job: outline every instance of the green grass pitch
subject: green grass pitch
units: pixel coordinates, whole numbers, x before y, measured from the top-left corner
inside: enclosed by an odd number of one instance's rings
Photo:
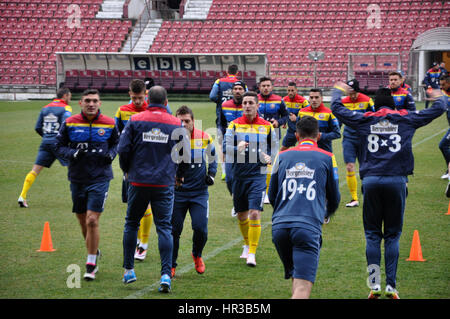
[[[177,275],[172,282],[173,293],[162,295],[157,292],[160,269],[156,232],[153,224],[151,231],[149,253],[146,260],[135,264],[138,282],[128,285],[122,284],[122,236],[126,207],[121,201],[121,173],[117,158],[113,163],[115,178],[111,182],[108,200],[100,221],[100,248],[103,254],[96,280],[92,282],[77,281],[77,267],[83,276],[86,252],[79,225],[73,213],[66,169],[57,162],[38,176],[28,195],[29,209],[18,208],[17,201],[25,176],[31,169],[41,139],[33,130],[40,109],[48,101],[33,101],[13,102],[1,101],[0,109],[0,299],[26,298],[75,299],[98,298],[102,299],[147,298],[182,299],[196,298],[201,299],[288,299],[291,293],[291,280],[283,280],[283,269],[271,239],[271,206],[266,204],[262,217],[263,228],[255,268],[248,267],[240,257],[242,242],[236,219],[231,217],[232,202],[224,182],[220,180],[220,166],[215,185],[210,188],[209,238],[203,253],[207,271],[201,276],[195,272],[190,254],[192,233],[189,215],[186,219],[180,245]],[[445,170],[444,160],[437,145],[449,126],[444,115],[429,125],[417,131],[414,140],[415,172],[409,179],[409,191],[400,246],[397,287],[401,298],[434,299],[446,299],[450,297],[450,242],[448,235],[450,216],[446,215],[449,201],[444,194],[447,181],[439,179]],[[313,288],[311,298],[322,299],[365,299],[368,294],[364,239],[361,208],[344,208],[350,197],[345,180],[345,168],[342,157],[341,140],[334,140],[333,147],[339,167],[342,200],[340,207],[329,224],[323,226],[323,243],[316,282]],[[174,112],[182,103],[192,107],[197,120],[202,120],[202,129],[214,132],[215,104],[207,102],[173,102],[169,103]],[[418,230],[425,262],[407,262],[414,230]],[[38,252],[45,221],[49,222],[55,252]],[[123,101],[104,101],[101,107],[103,114],[113,117],[119,105],[128,103],[125,95]],[[78,101],[71,102],[75,114],[79,111]],[[418,109],[423,108],[423,103],[418,103]]]

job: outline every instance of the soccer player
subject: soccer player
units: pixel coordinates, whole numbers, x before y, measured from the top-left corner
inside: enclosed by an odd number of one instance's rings
[[[361,153],[359,140],[357,132],[349,126],[344,127],[342,144],[344,161],[346,165],[346,180],[351,196],[351,201],[345,205],[348,207],[358,207],[359,205],[357,190],[357,186],[358,184],[355,169],[356,158],[360,163],[360,155]],[[342,98],[343,105],[348,109],[355,112],[364,113],[369,111],[374,112],[374,103],[371,98],[359,92],[359,82],[355,79],[346,82],[352,89],[347,97]]]
[[[213,185],[217,169],[217,158],[212,139],[208,134],[194,127],[194,115],[191,109],[186,106],[181,106],[176,112],[176,117],[182,121],[190,137],[189,161],[186,163],[189,167],[185,170],[183,183],[178,187],[175,188],[175,195],[172,219],[173,253],[171,274],[173,279],[176,271],[180,237],[183,229],[183,226],[187,211],[189,210],[193,232],[192,243],[192,256],[197,273],[202,274],[205,272],[205,265],[202,256],[202,252],[206,244],[208,235],[209,201],[208,187]]]
[[[36,159],[31,171],[26,175],[21,193],[18,199],[19,206],[23,208],[28,208],[27,197],[28,192],[37,177],[44,167],[49,168],[57,158],[63,167],[69,165],[65,160],[57,157],[54,150],[55,138],[62,124],[72,113],[72,109],[69,105],[72,96],[70,90],[67,88],[62,88],[57,91],[56,97],[53,101],[42,108],[35,126],[35,130],[42,138]]]
[[[224,119],[221,115],[221,105],[228,100],[232,99],[233,97],[232,89],[233,83],[239,80],[237,76],[238,72],[238,67],[236,64],[228,65],[227,73],[226,77],[217,79],[214,83],[210,92],[209,97],[212,101],[216,103],[216,123],[218,138],[218,143],[220,147],[223,142],[223,137],[227,127]],[[222,180],[225,180],[226,176],[225,171],[225,163],[222,163]]]
[[[258,114],[258,94],[249,91],[244,94],[242,104],[243,116],[231,122],[225,134],[225,146],[227,163],[233,163],[233,204],[238,216],[239,225],[245,244],[241,258],[245,259],[248,266],[256,266],[255,256],[261,233],[261,213],[263,209],[263,203],[266,192],[266,166],[271,163],[278,150],[278,139],[271,123],[261,118]]]
[[[233,98],[227,101],[222,104],[222,119],[226,120],[224,127],[226,128],[232,121],[242,116],[242,99],[247,87],[243,81],[237,81],[233,83],[232,91],[233,93]],[[225,181],[226,179],[227,188],[232,196],[232,167],[233,163],[226,163],[224,155],[225,168],[226,176]],[[233,207],[232,212],[232,217],[237,216]],[[223,135],[225,135],[225,131],[223,131]]]
[[[393,96],[397,111],[398,110],[405,109],[411,111],[416,110],[415,102],[412,96],[409,91],[401,87],[402,82],[403,84],[402,74],[396,71],[388,73],[389,83],[389,87],[391,91],[391,95]]]
[[[154,222],[158,236],[158,244],[161,261],[161,277],[159,291],[163,293],[171,292],[171,275],[173,244],[171,219],[173,208],[175,179],[181,182],[183,175],[179,165],[177,153],[179,144],[183,148],[183,141],[187,143],[186,131],[182,126],[181,120],[169,114],[165,106],[167,102],[167,92],[162,86],[154,86],[149,91],[149,105],[146,110],[131,117],[121,135],[118,148],[120,167],[127,176],[129,181],[127,215],[125,221],[123,239],[123,266],[125,270],[122,281],[126,284],[136,281],[136,275],[134,269],[134,255],[139,224],[150,202],[152,210]]]
[[[69,161],[68,176],[72,196],[73,206],[72,210],[76,215],[81,227],[82,233],[86,243],[87,251],[86,273],[84,275],[84,280],[94,280],[98,269],[98,259],[100,255],[99,244],[100,237],[99,222],[108,194],[110,180],[114,178],[111,164],[117,153],[116,149],[119,139],[119,135],[113,119],[100,113],[101,102],[99,92],[94,89],[89,89],[83,92],[79,103],[81,107],[81,113],[67,118],[63,124],[56,138],[56,147],[58,155]]]
[[[310,116],[304,116],[296,124],[297,130],[295,134],[299,141],[299,145],[285,151],[281,151],[275,162],[269,190],[269,198],[274,210],[272,218],[272,235],[274,244],[284,267],[286,279],[292,278],[292,298],[309,298],[312,287],[315,280],[320,255],[322,226],[323,222],[335,212],[339,205],[340,199],[337,165],[334,155],[317,147],[317,138],[319,134],[318,120]]]
[[[298,90],[295,82],[289,82],[287,88],[287,95],[283,99],[289,114],[289,120],[287,121],[288,127],[286,134],[282,142],[282,147],[281,145],[280,151],[286,150],[290,147],[295,146],[297,141],[295,135],[296,129],[296,125],[298,113],[301,109],[309,106],[308,100],[302,96],[298,94]]]
[[[430,89],[432,93],[433,88],[434,89],[439,89],[439,80],[441,76],[442,72],[438,63],[437,62],[433,62],[432,67],[427,71],[423,82],[424,82],[426,90],[427,98],[425,104],[425,108],[428,108],[429,102],[429,95]]]
[[[379,298],[381,294],[381,276],[379,271],[380,267],[381,251],[380,244],[384,239],[384,252],[386,283],[385,295],[389,298],[395,299],[399,298],[396,288],[396,277],[399,254],[399,242],[402,231],[404,213],[407,194],[407,176],[413,174],[414,164],[414,159],[412,151],[412,140],[416,129],[426,125],[439,116],[447,109],[447,99],[437,90],[440,95],[431,108],[419,111],[395,110],[395,104],[389,90],[385,88],[378,90],[375,99],[375,106],[376,112],[360,113],[353,112],[344,107],[341,100],[342,92],[349,93],[350,87],[346,84],[338,81],[332,95],[331,109],[338,119],[358,132],[362,151],[360,167],[360,175],[362,179],[363,199],[363,223],[366,240],[366,256],[369,275],[369,283],[370,289],[369,298]]]
[[[318,120],[319,126],[318,147],[331,153],[332,151],[332,140],[337,139],[341,137],[339,123],[335,116],[334,116],[329,108],[325,107],[323,103],[323,99],[322,90],[315,88],[310,89],[309,100],[310,106],[304,108],[299,111],[298,116],[300,118],[306,115],[312,116]]]
[[[450,179],[448,168],[450,163],[450,128],[441,140],[439,144],[439,148],[441,151],[446,162],[447,172],[440,177],[443,179]],[[446,96],[448,100],[447,107],[447,119],[450,127],[450,75],[446,74],[443,76],[441,76],[440,82],[440,86],[442,93]]]
[[[145,81],[135,79],[130,82],[129,93],[131,100],[129,104],[120,106],[117,111],[115,117],[115,122],[119,132],[122,132],[132,115],[142,112],[148,107],[147,98],[148,98]],[[140,226],[138,232],[137,246],[134,258],[138,260],[143,261],[146,257],[148,249],[148,242],[150,234],[150,231],[153,220],[150,204],[143,217],[140,222]],[[129,183],[125,174],[124,173],[122,184],[122,200],[125,204],[127,201],[127,195]]]

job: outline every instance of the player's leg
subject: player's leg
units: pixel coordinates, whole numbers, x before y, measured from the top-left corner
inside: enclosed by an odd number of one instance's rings
[[[172,228],[171,219],[173,210],[174,192],[174,187],[165,187],[161,188],[152,188],[150,200],[156,230],[158,235],[158,246],[160,254],[161,264],[161,279],[159,291],[162,292],[170,292],[171,288],[171,280],[170,282],[172,263],[173,245]]]
[[[202,253],[207,241],[208,235],[209,202],[209,196],[207,190],[204,194],[197,194],[194,199],[191,203],[189,210],[191,218],[192,224],[193,235],[192,239],[193,243],[192,250],[192,256],[194,260],[195,266],[196,271],[200,274],[205,273],[205,265],[202,258]]]
[[[125,219],[123,238],[123,266],[125,270],[123,281],[125,283],[130,283],[136,281],[136,277],[134,271],[134,255],[137,239],[137,233],[140,225],[140,221],[148,207],[150,196],[150,191],[149,187],[140,187],[132,185],[129,185],[128,192],[128,198],[127,215]]]
[[[237,214],[238,225],[244,241],[243,251],[240,258],[247,258],[248,256],[249,243],[248,238],[249,223],[248,214],[247,187],[246,181],[233,179],[233,205]]]
[[[249,189],[248,194],[249,220],[249,229],[248,233],[249,243],[249,256],[247,259],[247,264],[251,266],[257,265],[254,259],[259,242],[261,234],[261,212],[263,211],[264,199],[266,192],[266,184],[264,179],[264,175],[262,175],[262,178],[251,180],[248,186]]]
[[[153,217],[150,205],[149,205],[142,218],[140,222],[140,226],[138,232],[138,246],[135,253],[135,259],[141,260],[141,261],[145,259],[147,252],[150,233],[151,228],[153,221]]]
[[[358,184],[356,174],[355,166],[357,155],[358,149],[358,145],[359,141],[355,141],[350,139],[344,138],[342,143],[344,160],[346,164],[346,178],[347,184],[351,197],[351,201],[345,205],[348,207],[358,207],[359,205],[357,190]]]
[[[173,275],[177,266],[177,260],[179,248],[179,242],[181,234],[183,230],[184,223],[187,212],[190,205],[189,201],[181,194],[176,192],[175,195],[173,210],[171,222],[172,224],[173,250],[172,257],[172,264],[171,269]]]
[[[396,288],[396,277],[399,254],[399,243],[403,225],[403,218],[406,202],[406,177],[383,177],[384,187],[384,239],[384,252],[386,279],[386,286],[389,286],[394,289]]]
[[[384,210],[383,199],[383,186],[380,186],[379,181],[379,177],[375,176],[364,177],[362,182],[363,186],[363,223],[366,241],[366,258],[368,269],[379,269],[381,257],[381,248],[380,246],[383,235],[382,230],[383,208]],[[380,288],[377,286],[380,281],[380,274],[372,275],[374,274],[369,274],[373,281],[369,283],[371,290]]]
[[[446,162],[446,168],[447,168],[450,162],[450,128],[441,140],[439,144],[439,148],[443,155],[444,159]],[[443,179],[449,179],[450,177],[448,169],[447,169],[445,173],[440,177]]]
[[[290,241],[292,242],[293,260],[294,268],[292,276],[293,277],[292,296],[293,299],[305,299],[309,298],[314,281],[315,282],[318,266],[320,253],[320,249],[322,241],[320,233],[301,228],[293,228],[290,234]]]
[[[27,208],[28,206],[27,200],[27,195],[29,190],[33,184],[36,178],[42,170],[44,167],[40,165],[34,164],[31,171],[26,175],[23,185],[21,193],[18,199],[19,206],[22,207]]]

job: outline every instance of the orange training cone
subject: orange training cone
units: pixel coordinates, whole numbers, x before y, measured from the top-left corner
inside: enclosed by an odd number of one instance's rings
[[[408,259],[405,260],[410,261],[420,261],[422,262],[426,260],[424,259],[423,259],[421,246],[419,236],[418,230],[415,230],[413,236],[412,247],[411,245],[410,255]]]
[[[450,202],[449,200],[449,204],[447,213],[444,215],[450,215]]]
[[[49,222],[45,222],[43,236],[42,235],[41,246],[39,250],[36,251],[45,252],[51,252],[56,250],[53,248],[50,230]]]

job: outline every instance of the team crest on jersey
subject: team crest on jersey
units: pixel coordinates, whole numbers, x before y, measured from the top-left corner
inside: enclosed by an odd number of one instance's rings
[[[365,108],[364,107],[364,103],[360,103],[358,107],[361,109]]]
[[[270,108],[273,109],[277,106],[276,105],[272,103],[271,105],[270,103]]]
[[[202,147],[203,145],[203,141],[201,140],[197,140],[195,143],[196,146],[198,147]]]
[[[324,114],[320,114],[318,115],[319,119],[324,119],[325,117],[325,115]]]
[[[151,131],[147,132],[143,132],[143,141],[146,142],[163,143],[167,143],[168,141],[169,136],[168,134],[164,134],[159,128],[153,128]]]
[[[305,163],[301,162],[297,162],[292,168],[288,169],[286,169],[286,178],[304,178],[313,179],[314,177],[315,169],[308,168]]]
[[[103,136],[105,134],[105,130],[101,128],[98,130],[98,135],[101,136]]]
[[[397,134],[398,132],[398,125],[393,124],[388,121],[390,120],[384,119],[379,122],[375,124],[370,126],[371,133],[374,134]]]
[[[401,102],[402,98],[403,97],[399,96],[395,98],[397,98],[397,101]]]
[[[265,128],[266,127],[260,126],[259,125],[258,130],[261,134],[262,133],[266,131]]]

